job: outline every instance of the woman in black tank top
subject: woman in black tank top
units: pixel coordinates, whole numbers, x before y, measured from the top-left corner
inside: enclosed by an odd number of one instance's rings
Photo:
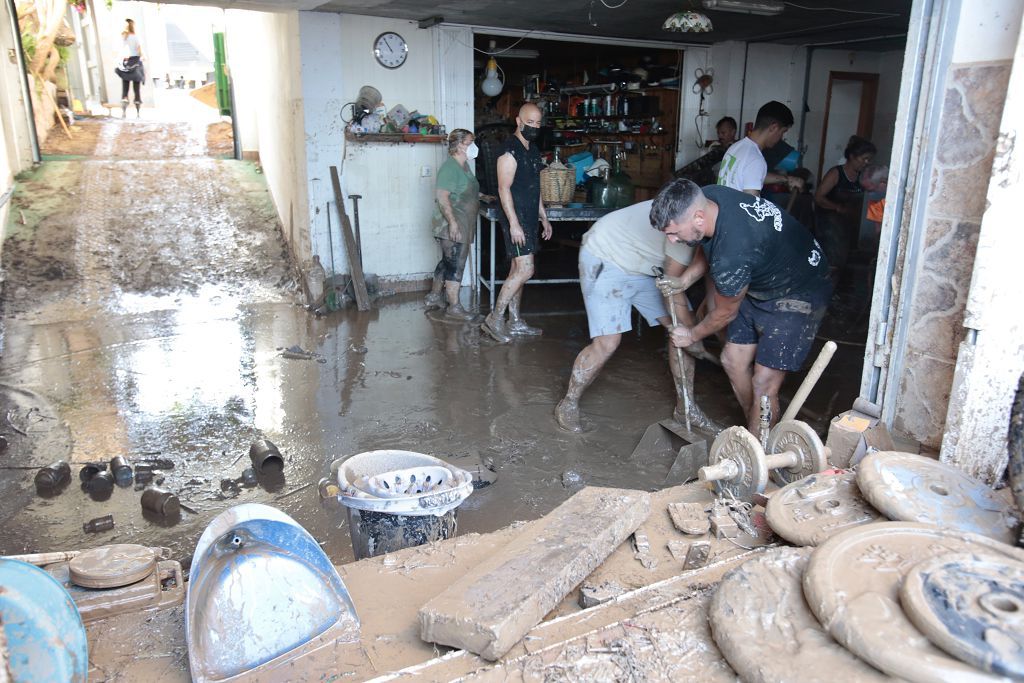
[[[871,142],[855,135],[851,137],[844,153],[845,163],[831,168],[824,176],[815,193],[816,217],[816,236],[825,252],[835,279],[847,260],[850,252],[856,245],[862,205],[863,191],[858,181],[861,172],[873,159],[876,149]]]

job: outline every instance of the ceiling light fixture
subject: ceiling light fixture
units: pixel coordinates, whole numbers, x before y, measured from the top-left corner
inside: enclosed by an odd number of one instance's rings
[[[485,71],[485,77],[481,84],[481,89],[484,94],[489,96],[494,97],[500,94],[503,88],[503,81],[498,77],[497,73],[498,67],[495,59],[492,56],[488,61]]]
[[[702,0],[702,6],[708,10],[720,11],[768,16],[778,15],[784,11],[785,3],[768,0]]]
[[[669,16],[665,21],[663,25],[663,30],[676,32],[699,33],[705,33],[713,31],[713,26],[711,20],[704,14],[700,12],[689,11],[675,13]]]

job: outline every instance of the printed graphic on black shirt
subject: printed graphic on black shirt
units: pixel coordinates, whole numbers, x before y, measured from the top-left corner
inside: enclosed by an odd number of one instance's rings
[[[719,207],[713,235],[702,243],[716,288],[723,296],[736,296],[746,288],[748,295],[756,299],[766,300],[824,291],[830,287],[827,261],[820,246],[804,226],[767,199],[753,198],[748,194],[723,186],[703,187],[704,194]]]

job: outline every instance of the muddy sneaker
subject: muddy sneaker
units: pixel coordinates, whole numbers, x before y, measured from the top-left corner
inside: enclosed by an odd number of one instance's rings
[[[455,322],[467,322],[472,320],[476,317],[474,313],[467,311],[461,304],[457,303],[453,305],[449,305],[443,317],[447,320]]]
[[[564,430],[577,433],[582,432],[582,428],[580,420],[578,404],[571,402],[564,398],[555,406],[554,415],[557,425]]]
[[[693,404],[691,396],[691,403],[689,412],[690,416],[690,426],[692,431],[701,431],[716,436],[725,428],[707,416],[700,408]],[[673,411],[673,419],[683,425],[687,423],[679,405]]]
[[[440,292],[429,292],[424,299],[424,303],[426,310],[440,309],[444,307],[445,303],[443,296]]]
[[[504,344],[512,342],[511,336],[506,332],[504,321],[493,318],[493,314],[489,314],[481,325],[481,330],[497,342]]]
[[[516,336],[540,336],[543,331],[539,328],[530,326],[522,319],[510,320],[507,328],[509,333]]]

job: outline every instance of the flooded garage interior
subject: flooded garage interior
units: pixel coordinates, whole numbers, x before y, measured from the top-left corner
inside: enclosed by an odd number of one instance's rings
[[[25,180],[15,199],[16,215],[26,218],[5,243],[4,353],[0,373],[9,393],[6,459],[17,467],[2,470],[5,496],[19,503],[4,506],[3,553],[41,552],[116,542],[164,546],[186,560],[206,523],[230,505],[254,501],[279,506],[313,533],[336,563],[353,559],[343,516],[320,507],[316,484],[335,459],[373,449],[405,449],[431,454],[470,470],[481,469],[483,486],[459,510],[459,532],[486,532],[545,514],[585,484],[656,490],[672,463],[628,460],[646,425],[671,416],[674,399],[663,331],[648,328],[632,333],[582,403],[586,431],[579,436],[560,431],[551,416],[576,353],[586,344],[586,318],[577,286],[537,285],[524,295],[530,321],[546,330],[539,339],[499,347],[473,326],[442,323],[424,315],[421,292],[377,298],[370,313],[349,309],[318,317],[307,311],[264,183],[255,164],[208,158],[199,126],[99,119],[95,156],[47,163]],[[109,500],[96,501],[78,488],[77,471],[85,462],[106,461],[118,454],[134,461],[169,459],[164,482],[188,508],[174,524],[144,517],[137,490],[116,488]],[[859,365],[860,346],[844,346],[807,405],[818,417],[851,403],[857,389],[848,369]],[[236,479],[249,464],[248,446],[260,438],[270,439],[286,458],[283,480],[222,492],[221,479]],[[742,417],[722,369],[702,361],[697,368],[696,399],[715,420],[730,425]],[[76,476],[72,486],[55,498],[39,498],[30,485],[36,469],[58,457],[69,459]],[[84,521],[113,514],[114,530],[95,536],[82,532]],[[281,351],[298,345],[311,359],[288,358]],[[47,449],[32,445],[44,435],[59,444]]]
[[[683,11],[667,2],[591,1],[586,8],[454,1],[436,18],[406,0],[331,0],[315,9],[197,0],[202,7],[115,2],[69,4],[57,75],[36,72],[32,42],[7,45],[12,68],[43,85],[16,93],[0,68],[0,182],[0,421],[0,652],[0,674],[67,665],[76,681],[482,680],[623,681],[1011,680],[1024,675],[1019,609],[1024,609],[1024,350],[1006,248],[1021,171],[1011,141],[1024,117],[1024,20],[1014,0],[967,12],[954,0],[835,0],[828,8],[761,0],[702,1]],[[651,198],[672,177],[707,177],[723,136],[714,121],[733,115],[741,141],[768,100],[784,101],[796,118],[770,167],[810,182],[801,189],[765,182],[763,193],[820,238],[824,173],[843,169],[850,132],[870,138],[879,185],[864,185],[824,317],[802,369],[786,374],[779,403],[802,407],[773,430],[750,428],[719,358],[723,339],[710,335],[686,400],[671,381],[667,335],[631,310],[632,327],[580,402],[581,433],[561,429],[554,416],[578,355],[591,341],[577,269],[584,239],[613,185],[636,202]],[[612,161],[547,207],[566,211],[536,256],[537,274],[523,294],[522,317],[544,333],[504,342],[480,326],[496,294],[481,281],[508,276],[510,263],[487,198],[459,299],[477,318],[457,321],[423,300],[438,253],[429,227],[452,128],[475,130],[481,190],[497,194],[496,160],[523,100],[537,104],[550,157]],[[116,100],[121,78],[102,61],[132,15],[149,54],[140,103]],[[70,623],[47,656],[26,664],[9,659],[10,632],[25,611],[40,624]],[[672,413],[689,399],[724,430],[706,435]],[[44,3],[17,0],[17,23],[46,25]],[[801,394],[816,357],[837,349],[805,400]],[[25,121],[6,118],[18,96],[27,99]],[[695,309],[706,294],[703,281],[686,292]],[[965,620],[986,638],[951,634]]]

